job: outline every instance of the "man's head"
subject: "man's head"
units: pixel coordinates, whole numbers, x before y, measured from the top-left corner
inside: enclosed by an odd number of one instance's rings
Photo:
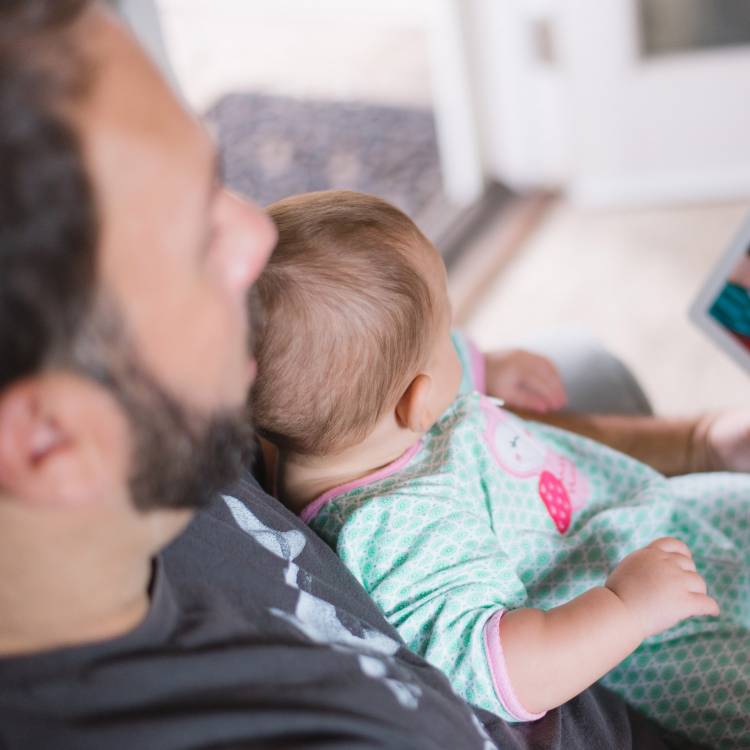
[[[454,398],[458,385],[458,365],[449,334],[450,313],[444,264],[434,247],[404,212],[374,196],[344,190],[309,193],[281,200],[267,209],[279,233],[279,245],[251,295],[257,301],[260,318],[256,349],[260,375],[251,392],[252,410],[260,432],[283,450],[303,456],[330,455],[360,444],[373,430],[381,418],[397,410],[399,426],[423,433]]]
[[[154,548],[165,542],[179,524],[149,522],[148,516],[185,517],[167,509],[196,506],[237,471],[244,439],[239,418],[255,368],[248,354],[249,329],[244,303],[247,289],[265,263],[275,238],[272,226],[260,211],[224,190],[216,170],[215,146],[202,127],[183,110],[131,37],[98,4],[81,0],[7,0],[0,8],[0,303],[0,512],[82,511],[99,518],[110,511],[128,523],[157,525],[162,531],[151,535]]]

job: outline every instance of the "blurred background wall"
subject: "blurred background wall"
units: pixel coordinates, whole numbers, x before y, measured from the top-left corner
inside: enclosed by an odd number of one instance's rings
[[[748,378],[686,321],[687,306],[750,207],[750,99],[750,4],[745,0],[354,0],[124,0],[118,4],[188,101],[217,131],[231,185],[266,203],[291,192],[345,186],[383,195],[414,216],[450,259],[452,289],[460,320],[485,347],[511,343],[570,327],[590,331],[628,362],[645,383],[658,409],[675,413],[748,401]]]

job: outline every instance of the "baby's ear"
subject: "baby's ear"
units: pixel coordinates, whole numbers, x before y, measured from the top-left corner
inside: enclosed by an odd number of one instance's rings
[[[430,376],[424,373],[420,373],[413,379],[404,392],[396,406],[396,419],[400,427],[419,434],[427,432],[435,421],[430,408],[430,397],[432,386],[432,380]]]

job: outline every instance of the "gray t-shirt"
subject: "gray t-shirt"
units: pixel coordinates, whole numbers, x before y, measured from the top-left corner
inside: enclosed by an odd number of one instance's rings
[[[187,531],[155,560],[149,613],[142,624],[123,638],[24,657],[0,659],[0,749],[9,750],[88,748],[95,750],[167,750],[187,748],[426,748],[587,750],[659,750],[694,746],[665,739],[660,731],[601,688],[592,689],[533,724],[510,726],[486,712],[474,711],[453,693],[443,675],[407,650],[358,584],[327,547],[248,475],[194,519]]]

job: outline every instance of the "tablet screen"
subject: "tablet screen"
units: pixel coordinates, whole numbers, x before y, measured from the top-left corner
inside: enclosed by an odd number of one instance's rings
[[[709,310],[709,314],[735,338],[742,346],[750,351],[750,254],[747,250],[731,271],[729,276]]]
[[[690,317],[717,345],[743,367],[750,371],[750,221],[746,221],[731,245],[714,268],[690,310]]]

